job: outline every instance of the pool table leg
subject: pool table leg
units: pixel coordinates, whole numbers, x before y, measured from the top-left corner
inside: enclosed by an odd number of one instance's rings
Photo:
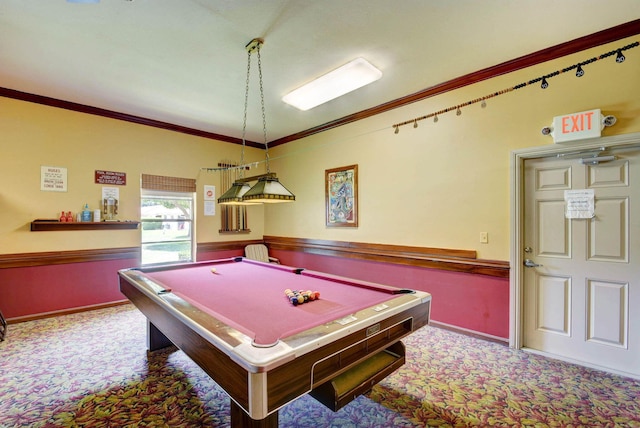
[[[231,409],[230,413],[231,419],[231,428],[278,428],[278,413],[277,411],[269,415],[265,418],[261,420],[257,420],[251,419],[247,413],[231,399]]]
[[[173,345],[173,343],[152,323],[147,319],[147,348],[151,351],[153,351]]]

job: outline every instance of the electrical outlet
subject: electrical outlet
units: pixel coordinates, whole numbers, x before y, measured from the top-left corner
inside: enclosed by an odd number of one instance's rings
[[[488,243],[488,232],[481,232],[480,235],[480,243],[484,243],[484,244]]]

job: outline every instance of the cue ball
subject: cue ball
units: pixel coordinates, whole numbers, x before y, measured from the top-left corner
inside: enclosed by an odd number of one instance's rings
[[[211,272],[214,273],[218,272],[217,271],[216,268],[211,268]]]

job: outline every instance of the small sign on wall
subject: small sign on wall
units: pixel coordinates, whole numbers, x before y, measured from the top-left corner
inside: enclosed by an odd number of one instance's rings
[[[126,185],[126,173],[122,172],[107,171],[99,170],[95,170],[95,184],[122,185]]]
[[[41,191],[66,192],[67,190],[67,168],[59,167],[45,166],[41,166]]]
[[[204,188],[204,216],[215,216],[215,206],[216,202],[215,193],[215,186],[205,185]]]

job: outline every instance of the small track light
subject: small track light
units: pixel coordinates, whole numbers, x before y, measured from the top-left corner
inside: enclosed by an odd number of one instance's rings
[[[549,85],[546,79],[546,77],[543,77],[541,85],[542,90],[543,89],[547,89]]]

